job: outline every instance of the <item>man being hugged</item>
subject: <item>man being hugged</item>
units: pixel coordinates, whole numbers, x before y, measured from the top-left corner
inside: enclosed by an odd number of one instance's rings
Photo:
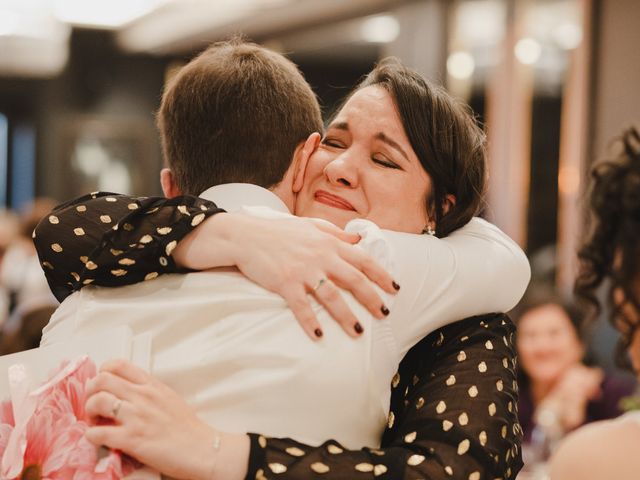
[[[36,240],[51,286],[60,298],[88,284],[112,286],[155,279],[119,289],[84,288],[66,300],[45,331],[44,343],[122,323],[153,337],[152,373],[178,391],[210,425],[231,431],[260,431],[272,437],[294,437],[318,448],[283,439],[216,431],[186,412],[171,430],[192,433],[171,436],[151,435],[169,411],[191,412],[165,387],[131,366],[107,366],[96,382],[87,409],[116,420],[116,425],[95,427],[90,434],[95,441],[123,450],[172,476],[191,477],[215,470],[215,478],[308,477],[314,472],[330,478],[352,478],[386,474],[389,478],[453,475],[457,478],[514,477],[520,465],[511,323],[504,315],[475,318],[442,327],[466,316],[508,310],[519,300],[529,279],[528,263],[518,247],[491,224],[471,218],[478,208],[484,181],[484,138],[471,119],[451,98],[396,62],[379,65],[346,101],[318,147],[319,111],[315,97],[295,67],[283,57],[255,45],[229,42],[213,45],[181,71],[165,91],[159,121],[168,165],[160,177],[168,200],[92,195],[60,207],[36,230]],[[182,268],[201,269],[234,266],[236,270],[155,277]],[[305,216],[303,204],[309,212],[350,230],[290,217],[289,210]],[[219,452],[205,455],[211,438],[221,439]],[[293,320],[292,310],[314,341],[305,338]],[[376,446],[386,422],[381,450],[357,449],[364,445]],[[79,222],[86,234],[62,236]],[[416,112],[435,118],[450,130],[419,118]],[[350,337],[342,335],[327,313],[338,319]],[[423,230],[449,236],[443,239],[416,234]],[[297,114],[302,99],[310,111]],[[129,434],[136,425],[142,439]],[[342,298],[339,287],[354,293]],[[366,276],[383,288],[373,289]],[[393,279],[379,267],[392,269]]]

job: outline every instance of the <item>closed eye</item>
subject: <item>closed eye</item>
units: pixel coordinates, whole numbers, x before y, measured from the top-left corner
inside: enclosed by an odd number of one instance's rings
[[[403,170],[400,166],[393,162],[385,159],[377,158],[373,157],[372,160],[373,162],[386,168],[397,169]]]
[[[336,139],[324,137],[321,141],[322,144],[333,148],[346,148],[345,144],[342,142]]]

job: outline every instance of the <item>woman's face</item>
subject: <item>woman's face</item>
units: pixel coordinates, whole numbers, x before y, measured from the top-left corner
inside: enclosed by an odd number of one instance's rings
[[[571,367],[582,360],[583,352],[583,346],[574,327],[565,311],[560,306],[553,304],[548,304],[537,307],[526,312],[521,318],[518,324],[517,347],[521,367],[533,382],[551,383],[556,381]]]
[[[322,218],[342,227],[352,219],[365,218],[386,229],[420,234],[427,223],[426,199],[431,189],[430,179],[417,158],[406,135],[391,96],[383,88],[372,86],[360,90],[351,97],[328,128],[319,148],[310,158],[305,177],[304,185],[296,200],[296,215]]]

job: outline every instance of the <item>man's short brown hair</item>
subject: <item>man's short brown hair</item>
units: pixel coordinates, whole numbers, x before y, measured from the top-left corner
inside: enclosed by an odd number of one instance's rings
[[[215,43],[182,68],[168,84],[164,92],[158,116],[158,122],[165,160],[173,171],[175,182],[183,194],[197,195],[213,185],[236,182],[250,183],[269,188],[280,182],[290,164],[296,147],[313,132],[322,131],[322,119],[318,102],[312,90],[295,65],[283,56],[258,45],[233,39],[229,41]]]

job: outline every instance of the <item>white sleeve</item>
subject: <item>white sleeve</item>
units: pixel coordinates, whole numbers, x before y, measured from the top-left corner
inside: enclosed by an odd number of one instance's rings
[[[414,235],[384,230],[385,237],[391,247],[396,281],[402,285],[389,318],[402,355],[427,334],[440,327],[471,316],[510,310],[519,302],[530,280],[530,266],[524,253],[516,243],[495,226],[479,218],[474,218],[466,225],[445,238],[440,239],[426,235]]]

